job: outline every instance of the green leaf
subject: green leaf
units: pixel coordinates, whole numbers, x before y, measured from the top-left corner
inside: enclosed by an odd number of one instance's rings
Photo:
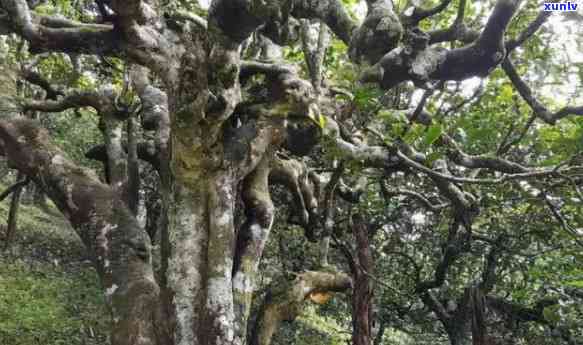
[[[500,93],[500,97],[501,101],[508,101],[508,102],[512,100],[513,92],[513,87],[508,84],[506,84],[502,86]]]
[[[430,126],[427,131],[424,138],[424,141],[426,145],[432,145],[441,135],[443,131],[443,127],[439,124],[435,124],[435,125]]]

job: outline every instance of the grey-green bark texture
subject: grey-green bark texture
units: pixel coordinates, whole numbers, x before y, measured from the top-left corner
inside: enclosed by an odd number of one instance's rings
[[[164,336],[155,329],[165,321],[160,318],[158,296],[159,290],[154,278],[150,263],[150,246],[147,234],[140,228],[124,202],[111,187],[100,182],[95,174],[77,166],[67,159],[61,151],[49,142],[48,133],[29,120],[0,121],[0,148],[14,166],[28,176],[41,187],[70,222],[89,251],[93,260],[104,290],[106,300],[112,314],[112,343],[158,344],[162,341],[158,336]]]

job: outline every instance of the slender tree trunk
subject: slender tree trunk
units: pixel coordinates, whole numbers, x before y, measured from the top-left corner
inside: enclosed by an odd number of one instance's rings
[[[106,166],[107,170],[107,182],[125,199],[127,199],[127,181],[128,177],[127,170],[127,156],[124,149],[123,142],[123,123],[110,114],[102,114],[103,127],[102,128],[103,135],[107,156],[107,162]]]
[[[450,321],[450,322],[446,329],[447,334],[451,345],[472,345],[473,341],[472,342],[471,332],[469,329],[468,320],[461,320],[455,321],[455,318]]]
[[[448,333],[449,340],[451,345],[472,345],[472,340],[470,336],[469,335],[457,332],[452,332],[454,333]]]
[[[32,186],[32,193],[33,201],[34,205],[35,205],[45,211],[49,211],[49,205],[48,207],[46,196],[42,189],[38,188],[38,186],[34,185],[30,185],[31,188]]]
[[[9,171],[8,167],[3,163],[0,163],[0,181],[1,181],[8,175]]]
[[[127,189],[128,199],[128,205],[133,214],[137,216],[139,207],[140,195],[140,180],[139,163],[137,151],[138,139],[138,121],[135,114],[131,114],[127,122],[127,136],[128,140],[127,167],[128,185]]]
[[[243,183],[243,199],[245,203],[245,209],[247,220],[243,225],[238,235],[236,252],[233,274],[233,292],[235,311],[235,344],[242,345],[247,344],[247,325],[250,315],[252,298],[256,283],[258,266],[274,220],[274,209],[269,192],[268,184],[270,169],[270,158],[267,154],[252,173],[247,176]]]
[[[369,274],[372,274],[373,267],[373,263],[369,245],[368,230],[367,224],[361,215],[358,214],[353,216],[353,234],[356,241],[356,255],[354,264],[352,266],[352,270],[354,285],[353,289],[352,304],[353,331],[352,340],[353,345],[368,345],[372,344],[372,319],[372,305],[373,291],[370,280]]]
[[[12,242],[17,230],[18,212],[20,207],[21,199],[22,194],[24,186],[19,186],[12,194],[7,223],[7,227],[5,241],[5,249],[9,248]],[[17,181],[20,181],[23,177],[23,173],[17,173]]]
[[[385,331],[386,331],[387,323],[381,318],[379,327],[378,332],[375,337],[374,340],[374,345],[380,345],[383,343],[383,339]]]
[[[209,182],[209,211],[210,221],[207,263],[208,279],[206,283],[206,319],[204,325],[207,333],[205,344],[231,344],[234,339],[234,329],[235,321],[232,276],[235,238],[234,233],[234,214],[235,192],[236,188],[233,176],[222,172],[213,176]]]

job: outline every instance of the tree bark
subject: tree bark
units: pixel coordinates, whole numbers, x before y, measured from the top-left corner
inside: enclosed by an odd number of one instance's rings
[[[247,176],[243,183],[243,196],[247,219],[238,234],[236,255],[233,270],[233,289],[235,308],[235,343],[242,345],[247,344],[247,325],[250,314],[252,298],[256,283],[258,266],[274,220],[274,208],[269,191],[270,155],[266,155],[253,172]]]
[[[165,320],[161,318],[158,298],[159,290],[154,278],[150,262],[150,245],[148,236],[138,225],[128,208],[126,202],[107,185],[101,183],[93,173],[77,166],[67,159],[58,148],[49,142],[47,132],[29,120],[0,121],[0,149],[11,164],[38,184],[70,222],[90,253],[105,293],[106,302],[110,309],[112,317],[111,341],[113,345],[154,345],[169,344]]]
[[[373,262],[370,250],[370,245],[368,235],[368,228],[366,223],[361,215],[357,214],[353,216],[353,224],[352,228],[354,237],[356,241],[356,253],[355,262],[351,265],[354,284],[352,299],[352,306],[353,328],[352,341],[353,345],[368,345],[372,344],[372,305],[373,291],[369,275],[373,273]]]
[[[327,301],[330,293],[344,291],[348,289],[352,286],[352,282],[349,276],[343,273],[322,272],[311,271],[296,275],[295,281],[287,282],[289,281],[277,282],[272,285],[260,309],[259,314],[252,331],[250,345],[270,345],[272,338],[282,321],[293,321],[303,310],[304,302],[309,298],[319,303]],[[323,301],[318,298],[322,295],[325,295]]]
[[[460,325],[453,325],[449,328],[447,332],[449,340],[451,345],[473,345],[472,339],[467,329],[466,325],[462,324]]]
[[[16,188],[12,193],[11,201],[8,216],[5,240],[4,249],[8,249],[10,246],[17,230],[18,213],[21,201],[21,198],[24,186],[22,185]],[[18,173],[17,177],[17,181],[21,180],[23,174]]]
[[[135,114],[131,114],[127,121],[128,152],[127,157],[127,167],[128,185],[127,190],[128,204],[130,209],[134,215],[138,214],[139,203],[140,199],[140,173],[138,155],[138,140],[137,136],[138,126],[138,121]]]

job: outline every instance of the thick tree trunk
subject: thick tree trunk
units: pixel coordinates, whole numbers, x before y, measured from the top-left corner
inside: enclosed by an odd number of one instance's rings
[[[191,345],[202,344],[198,339],[197,333],[201,324],[201,304],[204,300],[204,280],[208,235],[207,211],[206,206],[208,199],[204,194],[200,195],[190,190],[186,186],[175,183],[171,203],[169,209],[168,242],[170,252],[167,266],[167,284],[173,296],[173,311],[175,319],[175,344],[180,345]]]
[[[169,210],[169,256],[167,272],[168,287],[173,295],[173,308],[176,320],[175,343],[181,345],[206,344],[232,344],[234,337],[234,316],[232,275],[234,251],[234,203],[236,199],[235,190],[237,179],[223,153],[223,146],[219,135],[220,123],[213,122],[207,108],[208,95],[206,70],[199,68],[208,61],[201,44],[192,48],[193,53],[184,60],[182,68],[184,76],[172,92],[170,99],[171,130],[171,179],[172,183]]]
[[[171,155],[169,164],[171,173],[166,182],[170,186],[162,192],[171,194],[163,196],[168,212],[168,241],[166,245],[168,250],[166,277],[169,293],[172,297],[172,314],[175,319],[174,334],[176,345],[193,345],[204,344],[199,334],[203,330],[205,291],[210,216],[208,212],[209,194],[205,163],[208,158],[204,157],[202,142],[202,130],[196,120],[203,116],[201,109],[206,100],[204,98],[199,101],[198,113],[182,110],[180,106],[173,104],[170,109],[172,130],[169,144]],[[175,97],[169,98],[176,102]],[[197,87],[193,90],[201,90]]]
[[[196,176],[196,181],[190,179],[191,184],[174,184],[173,202],[170,211],[169,241],[171,245],[171,253],[168,265],[168,285],[174,296],[173,300],[176,319],[176,344],[231,344],[234,338],[234,314],[232,277],[234,248],[234,205],[235,197],[233,177],[229,173],[220,172],[210,175],[188,175],[189,179]]]
[[[90,253],[104,289],[107,304],[110,308],[113,320],[111,337],[113,345],[142,345],[169,344],[164,321],[160,316],[158,298],[159,290],[154,278],[150,262],[150,246],[148,236],[138,225],[124,201],[107,185],[102,184],[94,174],[75,165],[64,157],[60,150],[49,142],[46,131],[38,128],[36,123],[28,120],[14,120],[9,122],[0,120],[0,152],[4,153],[12,165],[39,185],[71,223]]]

